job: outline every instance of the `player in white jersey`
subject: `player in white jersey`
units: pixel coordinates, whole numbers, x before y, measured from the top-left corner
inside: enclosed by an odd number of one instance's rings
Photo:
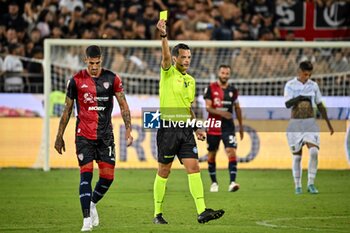
[[[310,79],[313,68],[311,61],[304,61],[299,64],[298,76],[286,83],[284,91],[285,103],[286,107],[291,109],[291,118],[287,130],[287,137],[289,146],[293,156],[293,162],[292,169],[295,185],[295,194],[302,194],[302,187],[301,183],[302,171],[301,165],[302,147],[306,145],[309,151],[308,180],[308,191],[312,194],[317,194],[318,191],[314,184],[317,170],[319,143],[319,128],[316,122],[313,107],[316,106],[324,119],[325,119],[331,135],[335,132],[328,118],[325,106],[322,103],[322,97],[317,83],[311,80]]]

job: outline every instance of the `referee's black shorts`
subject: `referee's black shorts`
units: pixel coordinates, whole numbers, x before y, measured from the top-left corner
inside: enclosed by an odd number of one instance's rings
[[[157,132],[157,138],[158,158],[158,162],[164,164],[172,163],[176,155],[182,164],[182,158],[193,158],[198,159],[198,152],[195,139],[193,133],[193,128],[160,128]]]

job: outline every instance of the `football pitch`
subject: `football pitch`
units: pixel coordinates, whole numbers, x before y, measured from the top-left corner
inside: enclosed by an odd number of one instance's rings
[[[156,225],[152,224],[153,214],[153,195],[152,191],[155,170],[116,170],[115,181],[107,194],[97,206],[100,218],[100,226],[94,228],[92,232],[198,232],[202,233],[211,232],[215,233],[228,232],[288,232],[292,233],[307,232],[349,232],[350,226],[350,170],[334,171],[320,170],[316,182],[320,193],[316,195],[309,194],[306,190],[307,172],[303,172],[303,195],[294,195],[294,189],[290,170],[240,170],[238,176],[238,182],[241,186],[240,191],[233,193],[228,193],[228,172],[224,170],[218,170],[218,177],[220,188],[219,193],[209,193],[210,182],[206,169],[202,173],[207,207],[216,209],[223,208],[226,212],[222,218],[203,225],[197,223],[194,203],[190,194],[187,181],[187,176],[184,170],[173,170],[168,181],[168,186],[164,206],[164,216],[169,225]],[[20,169],[0,169],[0,232],[79,232],[82,224],[78,190],[79,184],[79,169],[53,170],[46,173],[38,170]],[[94,170],[94,185],[98,177],[98,171]]]

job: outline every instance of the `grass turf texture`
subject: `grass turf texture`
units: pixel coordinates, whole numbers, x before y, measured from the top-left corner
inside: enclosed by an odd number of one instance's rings
[[[152,190],[155,170],[117,170],[115,180],[107,194],[97,206],[100,218],[100,226],[94,228],[92,232],[198,232],[202,233],[211,232],[293,232],[349,232],[350,226],[350,204],[349,200],[350,186],[350,171],[319,171],[316,183],[321,194],[313,195],[306,192],[306,173],[303,174],[303,194],[295,195],[290,170],[240,170],[238,178],[241,188],[237,193],[228,193],[228,175],[226,170],[218,170],[218,177],[220,190],[217,194],[208,192],[210,183],[207,171],[202,171],[207,206],[214,209],[223,208],[226,212],[222,218],[203,225],[197,223],[195,207],[188,188],[187,177],[184,170],[173,170],[168,183],[164,207],[164,216],[169,225],[156,225],[152,224],[153,214],[153,197]],[[18,169],[0,169],[0,232],[79,232],[82,225],[82,218],[78,196],[79,176],[79,170],[53,170],[47,173],[38,170]],[[98,178],[98,171],[94,170],[93,186]]]

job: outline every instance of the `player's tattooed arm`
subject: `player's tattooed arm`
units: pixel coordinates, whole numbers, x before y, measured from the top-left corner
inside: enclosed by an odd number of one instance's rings
[[[132,129],[131,126],[131,117],[129,107],[127,102],[125,96],[124,92],[116,92],[115,95],[117,99],[118,103],[120,107],[121,114],[123,119],[126,130],[125,134],[125,138],[127,141],[127,146],[130,146],[133,142],[133,138],[131,134]]]
[[[131,129],[131,117],[129,107],[127,102],[125,96],[124,92],[116,92],[115,94],[120,107],[121,114],[125,125],[126,129]]]
[[[334,132],[334,130],[328,117],[326,108],[325,107],[323,104],[324,103],[320,103],[316,105],[318,106],[317,107],[323,119],[325,119],[326,122],[329,129],[331,136]]]
[[[300,95],[296,97],[289,100],[285,102],[286,107],[289,108],[296,106],[300,101],[310,101],[311,104],[311,98],[308,96],[304,96]]]
[[[73,108],[74,100],[69,98],[70,97],[66,97],[65,106],[60,120],[59,127],[56,138],[55,144],[55,148],[58,152],[58,153],[62,154],[62,148],[64,152],[65,150],[65,143],[63,139],[64,132],[71,116],[71,115]]]

